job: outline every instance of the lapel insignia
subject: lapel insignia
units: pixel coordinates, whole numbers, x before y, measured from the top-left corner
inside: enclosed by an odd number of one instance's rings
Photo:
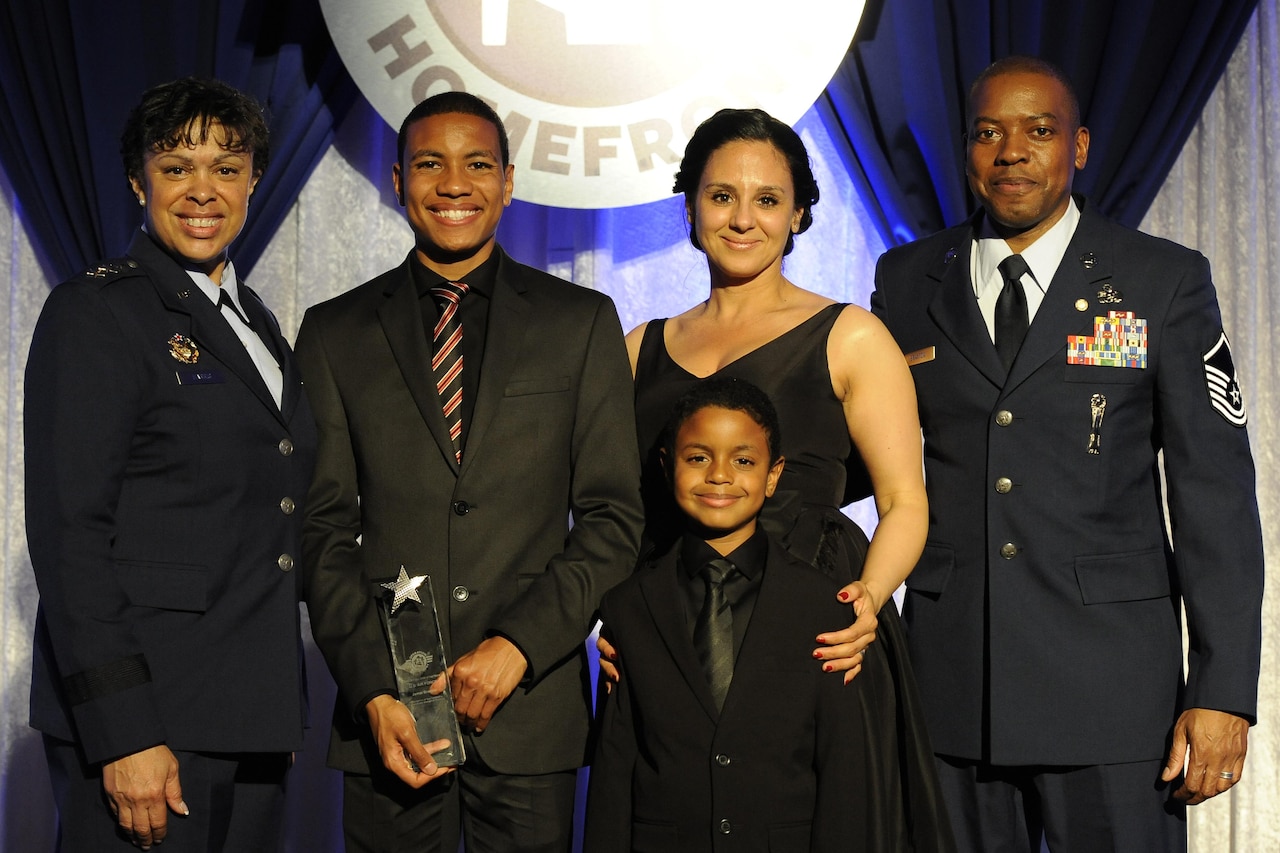
[[[1067,335],[1067,364],[1088,365],[1110,367],[1145,368],[1147,360],[1147,320],[1135,317],[1133,312],[1110,311],[1106,317],[1095,316],[1093,335]]]
[[[1092,269],[1096,264],[1097,260],[1095,254],[1091,252],[1086,252],[1081,255],[1079,259],[1085,269]]]
[[[949,248],[944,257],[944,265],[948,265],[955,260],[957,256],[957,252],[955,248]]]
[[[168,341],[170,354],[175,360],[185,364],[197,364],[200,353],[194,341],[181,334],[174,334]]]
[[[1088,310],[1089,304],[1087,300],[1082,298],[1076,300],[1074,307],[1079,312],[1083,312]]]
[[[190,298],[191,291],[186,289],[177,291],[177,296],[182,299]]]
[[[1228,341],[1225,332],[1220,332],[1220,336],[1210,350],[1202,356],[1209,399],[1212,406],[1227,422],[1238,427],[1246,426],[1247,418],[1244,403]]]
[[[1105,304],[1118,304],[1123,301],[1123,297],[1122,293],[1114,288],[1110,281],[1103,284],[1097,293],[1097,298],[1100,303]]]

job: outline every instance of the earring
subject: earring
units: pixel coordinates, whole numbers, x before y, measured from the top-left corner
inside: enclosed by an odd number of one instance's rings
[[[145,198],[139,196],[138,201],[139,206],[144,207],[146,206],[146,203]]]

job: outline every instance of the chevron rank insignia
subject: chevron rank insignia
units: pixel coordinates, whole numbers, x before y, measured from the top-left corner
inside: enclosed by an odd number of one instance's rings
[[[1145,369],[1147,360],[1147,320],[1135,317],[1133,312],[1110,311],[1106,317],[1094,316],[1094,335],[1067,335],[1067,364]]]
[[[1245,427],[1247,420],[1243,398],[1233,361],[1228,340],[1224,332],[1220,332],[1218,340],[1202,358],[1205,366],[1205,377],[1209,400],[1214,409],[1229,423],[1238,427]]]

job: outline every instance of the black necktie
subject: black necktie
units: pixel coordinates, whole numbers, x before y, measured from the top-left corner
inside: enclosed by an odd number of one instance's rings
[[[223,308],[229,308],[234,315],[248,328],[252,328],[252,326],[246,317],[237,308],[235,304],[231,299],[226,291],[219,288],[219,296],[217,305],[220,311]]]
[[[718,710],[722,708],[732,678],[733,666],[733,629],[732,614],[724,589],[725,580],[735,568],[733,563],[726,559],[720,558],[708,562],[702,569],[700,574],[707,586],[702,608],[695,624],[693,641]]]
[[[462,430],[461,418],[463,354],[461,343],[463,333],[460,314],[458,310],[461,299],[470,290],[467,284],[460,282],[452,283],[447,282],[431,289],[441,313],[433,331],[433,351],[432,368],[447,425],[448,424],[457,462],[461,462]]]
[[[1028,308],[1025,294],[1020,278],[1031,270],[1020,254],[1014,254],[1002,261],[998,268],[1005,282],[997,300],[995,311],[995,347],[1007,372],[1011,365],[1024,339],[1028,326]]]

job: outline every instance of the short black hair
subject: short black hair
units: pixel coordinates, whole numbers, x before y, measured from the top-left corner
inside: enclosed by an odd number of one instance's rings
[[[1067,94],[1070,113],[1068,118],[1073,131],[1081,126],[1081,119],[1078,95],[1070,78],[1057,65],[1038,57],[1023,55],[1012,55],[995,61],[985,68],[974,80],[969,89],[966,104],[966,130],[971,124],[974,95],[982,84],[993,78],[1004,75],[1025,73],[1042,75],[1053,79],[1062,85]]]
[[[769,143],[782,155],[788,166],[796,198],[796,207],[804,208],[797,232],[802,233],[812,225],[812,207],[819,201],[819,192],[806,147],[794,129],[760,109],[726,109],[720,110],[700,124],[686,145],[682,161],[674,180],[673,193],[684,193],[687,205],[692,206],[706,165],[716,150],[733,141],[759,141]],[[784,255],[793,251],[795,234],[788,234]],[[690,240],[694,247],[701,250],[695,231],[690,229]]]
[[[713,377],[701,380],[677,400],[664,427],[662,444],[669,459],[674,458],[677,436],[683,426],[693,415],[706,408],[715,407],[744,413],[759,425],[767,436],[770,466],[782,457],[782,439],[780,425],[776,409],[766,393],[750,381],[729,377]]]
[[[458,91],[448,91],[430,97],[420,102],[410,111],[401,124],[397,139],[397,162],[404,168],[404,158],[408,128],[415,122],[431,116],[452,113],[470,115],[486,120],[494,126],[499,138],[501,165],[504,169],[510,163],[509,142],[505,126],[494,109],[482,99],[470,93]]]
[[[131,180],[142,180],[144,161],[148,153],[173,150],[180,145],[198,145],[208,140],[211,125],[220,124],[227,135],[225,146],[227,150],[252,155],[254,176],[260,176],[266,169],[269,159],[269,132],[262,107],[254,98],[217,79],[187,77],[158,85],[146,91],[128,116],[121,138],[121,152],[126,175]]]

